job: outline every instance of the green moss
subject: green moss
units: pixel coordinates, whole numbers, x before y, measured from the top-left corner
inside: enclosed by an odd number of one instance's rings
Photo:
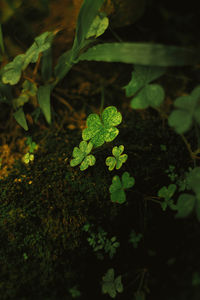
[[[41,292],[43,297],[59,281],[67,293],[66,283],[63,278],[70,272],[70,281],[75,275],[70,268],[72,260],[79,256],[82,233],[81,226],[92,216],[100,220],[104,217],[105,212],[112,205],[107,197],[108,193],[106,167],[97,173],[92,169],[83,172],[69,166],[68,156],[74,144],[66,144],[64,136],[51,134],[35,156],[35,161],[27,166],[18,160],[10,176],[0,182],[0,187],[3,192],[0,196],[1,217],[0,222],[0,238],[2,245],[0,252],[1,273],[0,278],[0,292],[4,299],[17,299],[32,291],[34,300]]]

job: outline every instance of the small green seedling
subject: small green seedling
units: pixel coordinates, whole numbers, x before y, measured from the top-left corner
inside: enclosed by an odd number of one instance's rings
[[[109,171],[112,171],[115,167],[116,165],[116,169],[120,169],[123,163],[127,161],[128,155],[126,154],[121,155],[124,150],[124,146],[122,145],[118,146],[120,147],[115,146],[112,150],[113,157],[110,156],[106,158],[106,165],[109,166]]]
[[[29,151],[22,157],[22,161],[26,164],[28,164],[32,161],[34,160],[34,151],[38,149],[38,145],[33,141],[32,142],[32,138],[30,136],[28,137],[27,138],[26,143],[29,147]]]
[[[81,172],[82,171],[86,169],[90,166],[92,166],[95,164],[96,160],[94,156],[92,155],[88,155],[91,151],[93,147],[93,145],[90,141],[87,145],[87,142],[85,141],[81,141],[79,145],[79,149],[78,147],[75,147],[72,154],[74,158],[70,161],[70,166],[73,167],[81,163],[80,168]]]
[[[136,248],[137,248],[139,243],[143,236],[141,233],[135,234],[137,233],[133,230],[132,230],[129,236],[129,242],[132,243],[133,247]]]
[[[29,153],[34,153],[34,151],[38,149],[38,145],[34,142],[33,142],[31,137],[27,137],[26,143],[29,147]]]
[[[22,161],[26,164],[30,164],[28,163],[34,160],[34,155],[29,153],[29,152],[27,153],[23,156]]]
[[[181,194],[178,199],[177,204],[177,208],[178,212],[175,217],[182,218],[187,217],[194,209],[196,212],[197,218],[199,222],[200,220],[200,183],[199,185],[200,179],[200,167],[196,167],[190,171],[187,178],[187,181],[191,189],[194,193],[195,194],[183,193]]]
[[[87,223],[82,227],[83,231],[87,232],[91,235],[87,238],[87,240],[89,244],[93,249],[94,252],[97,252],[97,256],[99,259],[103,259],[104,257],[102,253],[99,252],[104,249],[105,253],[108,253],[111,260],[116,252],[116,250],[120,245],[120,243],[116,241],[116,237],[114,235],[111,239],[107,238],[107,232],[106,232],[100,227],[99,226],[98,231],[96,234],[92,231],[91,226],[91,225]]]
[[[131,96],[135,95],[133,99],[131,101],[131,107],[134,109],[145,109],[149,107],[149,106],[154,108],[160,106],[162,103],[164,99],[165,95],[165,93],[162,87],[158,84],[150,84],[150,82],[156,79],[165,73],[165,68],[159,67],[144,66],[140,65],[135,65],[134,67],[134,71],[132,72],[132,76],[131,80],[128,84],[128,85],[124,87],[126,91],[126,96],[130,97]]]
[[[124,172],[122,176],[122,183],[120,180],[119,176],[114,176],[112,180],[112,183],[109,189],[109,190],[111,194],[111,201],[114,202],[121,204],[125,202],[126,200],[126,195],[124,189],[126,189],[130,188],[134,185],[135,181],[135,180],[132,176],[131,178],[128,172]]]
[[[81,292],[79,291],[77,286],[76,285],[74,286],[73,287],[69,289],[69,293],[71,294],[72,298],[77,298],[81,296]]]
[[[111,298],[115,298],[117,294],[117,292],[120,293],[124,292],[123,291],[123,285],[121,281],[121,275],[117,277],[114,280],[114,269],[112,268],[107,271],[107,272],[102,278],[102,293],[104,294],[108,293]]]
[[[190,95],[187,96],[183,96],[179,97],[175,100],[174,105],[176,109],[172,111],[172,112],[168,118],[168,122],[171,127],[174,127],[175,131],[179,134],[182,134],[190,130],[194,122],[196,122],[200,125],[200,85],[193,89],[193,90]]]
[[[104,144],[104,142],[109,142],[113,141],[116,137],[118,135],[119,131],[115,126],[119,125],[120,124],[122,120],[122,116],[120,112],[117,112],[117,108],[113,106],[108,106],[110,107],[105,108],[100,118],[99,115],[95,114],[90,114],[87,119],[86,122],[87,128],[83,130],[82,135],[82,139],[85,141],[91,140],[92,143],[94,147],[98,147]]]
[[[163,210],[164,212],[168,206],[173,210],[176,210],[176,205],[174,203],[174,199],[173,201],[172,197],[174,194],[176,190],[177,186],[174,184],[170,184],[168,187],[164,186],[158,191],[158,197],[164,198],[164,202],[162,202],[160,203]]]

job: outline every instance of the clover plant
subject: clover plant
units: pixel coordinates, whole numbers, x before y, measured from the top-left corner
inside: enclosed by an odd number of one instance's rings
[[[74,286],[68,290],[71,295],[72,298],[77,298],[81,296],[81,293],[76,285]]]
[[[106,158],[106,165],[109,166],[109,171],[112,171],[116,166],[116,169],[120,169],[123,163],[127,161],[128,155],[126,154],[121,155],[124,150],[124,146],[122,145],[118,146],[120,147],[115,146],[112,150],[113,157],[110,156]]]
[[[174,203],[174,199],[173,201],[172,197],[174,194],[176,190],[177,186],[174,184],[170,184],[168,187],[164,186],[158,191],[158,197],[164,198],[164,201],[160,203],[163,210],[164,212],[168,206],[172,209],[175,210],[176,210],[176,205]]]
[[[120,243],[116,241],[116,237],[114,235],[111,239],[107,238],[107,232],[105,232],[100,226],[97,233],[93,232],[91,224],[86,223],[83,227],[82,229],[86,232],[87,232],[91,235],[87,238],[87,240],[89,244],[93,249],[94,252],[97,252],[97,258],[101,259],[101,261],[104,257],[101,251],[102,250],[104,250],[105,253],[108,253],[111,260],[116,252],[116,250],[120,245]]]
[[[117,294],[117,292],[120,293],[124,292],[123,291],[123,285],[121,281],[121,275],[117,276],[118,277],[114,278],[114,270],[113,268],[109,268],[107,272],[102,278],[102,293],[104,294],[108,293],[111,298],[115,298]]]
[[[149,106],[153,107],[157,107],[160,106],[164,99],[165,95],[163,88],[160,85],[156,84],[150,84],[150,82],[156,79],[162,75],[164,74],[165,70],[164,68],[158,67],[152,67],[146,66],[136,65],[134,66],[134,70],[132,73],[132,77],[129,83],[124,87],[126,91],[126,96],[130,97],[131,96],[135,95],[133,99],[131,101],[131,107],[135,109],[144,109],[149,107]]]
[[[30,164],[28,163],[34,160],[34,151],[38,149],[38,145],[33,141],[32,142],[32,138],[29,136],[28,138],[27,136],[26,144],[28,145],[29,149],[29,151],[22,157],[22,161],[26,164]]]
[[[117,175],[113,177],[112,182],[112,183],[109,189],[111,196],[111,201],[114,202],[121,204],[125,202],[126,200],[126,195],[124,189],[126,189],[130,188],[134,185],[135,181],[136,180],[132,177],[130,175],[128,172],[124,172],[122,176],[122,182],[120,179]]]
[[[175,131],[179,134],[182,134],[190,130],[194,122],[196,122],[199,126],[200,124],[200,85],[196,87],[195,87],[191,93],[190,95],[185,96],[181,96],[176,99],[174,103],[175,110],[172,111],[168,118],[168,122],[171,127],[174,127]]]
[[[132,230],[129,236],[129,242],[132,243],[133,247],[136,248],[138,247],[138,243],[139,243],[143,236],[141,233],[138,233],[138,234],[133,230]]]
[[[120,112],[118,112],[116,107],[114,106],[110,106],[106,108],[105,108],[101,116],[101,118],[99,115],[95,114],[90,114],[87,119],[86,122],[87,128],[83,130],[82,134],[82,138],[85,142],[86,141],[90,140],[92,143],[94,147],[98,147],[104,144],[104,142],[110,142],[114,140],[117,135],[118,135],[119,131],[115,126],[116,126],[120,124],[122,120],[122,116]]]
[[[72,167],[76,166],[81,163],[80,168],[81,172],[82,171],[86,169],[90,166],[92,166],[95,164],[96,160],[94,156],[92,155],[88,155],[91,151],[93,147],[93,145],[90,141],[87,145],[87,142],[85,141],[81,141],[79,145],[79,149],[78,147],[75,147],[72,154],[74,158],[70,161],[70,166]]]

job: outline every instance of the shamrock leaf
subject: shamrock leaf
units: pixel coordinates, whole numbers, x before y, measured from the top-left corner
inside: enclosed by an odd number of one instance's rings
[[[132,73],[132,77],[129,83],[124,88],[126,91],[126,96],[129,97],[133,95],[137,92],[142,88],[152,81],[158,78],[164,74],[165,70],[165,68],[161,67],[143,66],[141,65],[136,65],[134,66],[134,70]]]
[[[176,185],[174,184],[170,184],[168,187],[164,186],[158,191],[158,196],[162,198],[164,198],[164,202],[161,203],[161,204],[163,211],[165,211],[168,205],[171,209],[176,209],[176,207],[174,203],[173,199],[171,199],[174,194],[176,189]]]
[[[121,275],[114,279],[114,269],[112,268],[110,269],[109,269],[105,275],[105,276],[102,277],[103,282],[102,285],[102,293],[104,294],[108,293],[111,298],[115,298],[117,294],[118,291],[119,293],[123,292],[123,285],[121,281]]]
[[[100,118],[97,114],[90,114],[88,117],[86,122],[87,128],[83,130],[82,135],[83,140],[86,141],[91,139],[91,141],[94,147],[98,147],[102,145],[105,142],[109,142],[115,139],[116,136],[118,135],[119,131],[115,126],[119,125],[121,123],[122,119],[121,113],[117,111],[116,107],[112,106],[108,106],[110,107],[105,108],[102,114],[101,119]]]
[[[137,95],[132,99],[131,103],[131,107],[134,109],[144,109],[150,107],[148,106],[154,107],[158,107],[163,102],[165,95],[165,93],[163,89],[160,85],[156,84],[148,84],[152,81],[164,74],[165,70],[165,68],[161,67],[152,67],[139,65],[135,65],[133,73],[132,71],[132,76],[131,80],[128,84],[128,85],[124,87],[126,91],[126,96],[130,97],[131,96],[137,93]]]
[[[117,175],[113,177],[111,186],[110,186],[109,190],[111,194],[111,200],[112,202],[116,202],[120,204],[124,203],[126,200],[126,195],[124,190],[133,186],[135,182],[134,178],[130,176],[128,172],[124,172],[122,176],[122,183],[120,180],[119,176],[117,176]]]
[[[131,107],[134,109],[144,109],[149,107],[150,106],[154,108],[160,106],[164,99],[165,95],[164,89],[160,85],[156,84],[148,84],[139,91],[137,95],[132,99],[131,103]]]
[[[131,175],[127,172],[124,172],[122,176],[122,185],[124,189],[127,189],[132,187],[135,183],[135,179],[132,177],[129,176]]]
[[[124,146],[122,145],[121,144],[118,148],[117,146],[113,148],[112,152],[114,157],[109,156],[109,157],[106,158],[106,165],[109,166],[109,171],[113,170],[116,165],[116,169],[120,169],[123,163],[127,161],[128,155],[126,154],[121,155],[121,154],[124,150]]]
[[[168,119],[168,124],[172,127],[174,127],[176,132],[180,134],[182,134],[188,131],[192,127],[193,121],[196,121],[199,125],[200,123],[200,86],[197,86],[191,93],[191,94],[187,96],[183,96],[179,97],[175,100],[174,105],[176,109],[172,111]]]
[[[141,233],[135,234],[137,233],[133,230],[132,230],[129,236],[129,242],[132,243],[134,248],[137,248],[138,247],[138,243],[139,243],[143,236]]]
[[[93,145],[90,141],[87,145],[87,142],[85,141],[81,141],[79,145],[79,149],[78,147],[74,147],[73,154],[72,154],[74,158],[70,161],[70,166],[74,167],[75,166],[81,163],[80,168],[81,172],[82,171],[88,168],[88,166],[91,166],[95,164],[96,160],[94,156],[92,155],[88,155],[91,151],[93,147]]]
[[[30,163],[29,162],[34,160],[34,155],[28,152],[29,153],[27,153],[23,156],[22,161],[26,164]]]

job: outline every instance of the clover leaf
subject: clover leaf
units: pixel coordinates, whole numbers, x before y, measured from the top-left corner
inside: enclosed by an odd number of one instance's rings
[[[114,280],[114,269],[112,268],[110,269],[108,269],[107,273],[102,278],[103,282],[102,283],[102,293],[104,294],[108,293],[111,298],[115,298],[117,294],[118,291],[119,293],[123,292],[123,285],[121,281],[121,275],[115,278]]]
[[[124,146],[122,145],[118,146],[120,147],[115,146],[112,150],[113,157],[110,156],[106,158],[106,165],[109,166],[109,171],[113,170],[116,165],[116,169],[120,169],[123,163],[127,161],[128,155],[126,154],[121,155],[121,154],[124,150]]]
[[[137,92],[142,88],[152,81],[158,78],[164,74],[165,70],[165,68],[161,67],[143,66],[141,65],[136,65],[134,66],[134,70],[132,73],[132,77],[129,83],[124,88],[126,91],[126,96],[129,97],[133,95]]]
[[[118,135],[119,131],[115,126],[119,125],[122,121],[122,117],[120,112],[117,112],[117,108],[113,106],[108,106],[110,107],[105,108],[102,114],[101,118],[96,114],[90,114],[88,117],[86,122],[87,128],[83,130],[82,135],[83,140],[86,141],[91,139],[91,141],[94,147],[98,147],[102,145],[105,142],[109,142],[115,139],[116,136]]]
[[[82,171],[86,169],[90,166],[92,166],[95,164],[96,160],[94,156],[92,155],[88,155],[91,151],[93,147],[93,145],[90,141],[87,145],[87,142],[85,141],[81,141],[79,145],[79,148],[75,146],[72,154],[74,158],[70,161],[70,166],[73,167],[81,163],[80,168],[81,172]]]
[[[122,176],[122,183],[120,180],[119,176],[117,176],[117,175],[113,177],[111,186],[110,186],[109,190],[111,194],[111,201],[114,202],[121,204],[125,202],[126,200],[126,195],[124,190],[133,186],[135,182],[135,180],[132,176],[131,178],[128,172],[124,172]]]
[[[34,154],[32,154],[29,152],[27,153],[23,156],[22,160],[25,164],[29,164],[29,162],[34,160]]]
[[[175,192],[177,187],[176,186],[175,184],[170,184],[168,187],[164,186],[158,191],[158,196],[162,198],[164,198],[164,202],[161,202],[161,206],[164,212],[166,209],[168,205],[171,209],[175,210],[176,209],[176,205],[174,203],[173,199],[171,199]]]
[[[168,123],[172,128],[173,126],[175,130],[178,134],[182,134],[188,131],[192,127],[193,121],[196,121],[199,125],[200,123],[200,85],[193,89],[193,90],[190,95],[185,96],[181,96],[176,99],[174,103],[175,108],[169,116],[168,119]]]
[[[144,109],[149,107],[150,106],[155,108],[156,107],[160,106],[164,99],[165,95],[165,93],[162,87],[158,84],[150,84],[150,82],[156,79],[165,73],[165,68],[161,67],[152,67],[139,65],[135,65],[133,73],[132,71],[132,77],[130,81],[127,86],[123,87],[126,91],[126,96],[130,97],[131,96],[137,94],[132,100],[131,103],[131,107],[134,109]]]

